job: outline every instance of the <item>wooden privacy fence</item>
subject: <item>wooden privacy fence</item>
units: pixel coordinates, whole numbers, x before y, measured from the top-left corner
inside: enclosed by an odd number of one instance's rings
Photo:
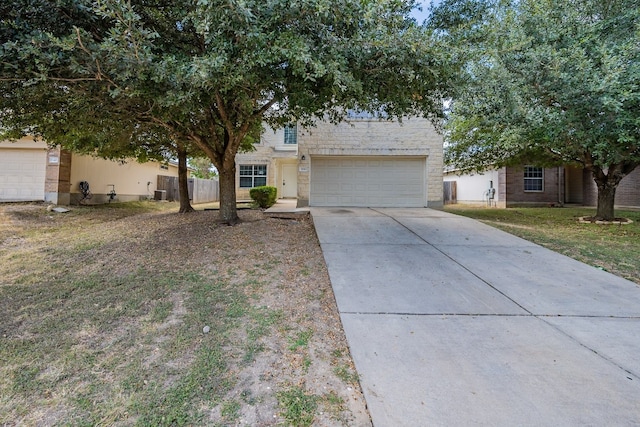
[[[453,204],[457,203],[457,181],[444,181],[443,196],[444,204]]]
[[[216,179],[211,179],[189,178],[189,188],[191,199],[194,204],[219,201],[219,181]],[[191,186],[191,182],[193,182],[193,186]]]
[[[189,198],[193,204],[205,203],[219,201],[219,187],[218,180],[211,179],[189,178],[188,183]],[[169,201],[178,201],[180,196],[179,189],[178,177],[158,175],[157,184],[157,190],[165,192],[165,199]]]

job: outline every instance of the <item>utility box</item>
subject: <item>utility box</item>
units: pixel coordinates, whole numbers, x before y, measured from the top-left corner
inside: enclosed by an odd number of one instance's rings
[[[167,194],[166,190],[155,190],[154,193],[154,200],[158,201],[162,201],[167,199]]]

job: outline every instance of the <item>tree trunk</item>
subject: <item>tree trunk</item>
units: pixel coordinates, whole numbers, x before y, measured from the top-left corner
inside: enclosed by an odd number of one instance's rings
[[[614,213],[615,195],[617,187],[624,176],[629,173],[627,170],[633,170],[633,168],[629,169],[624,163],[616,163],[609,165],[606,171],[601,167],[593,164],[589,165],[598,190],[596,219],[604,221],[611,221],[615,218]]]
[[[248,126],[244,126],[244,130],[238,134],[232,135],[226,127],[221,141],[214,139],[209,142],[204,138],[196,137],[192,137],[195,144],[202,150],[215,166],[218,171],[220,196],[220,206],[219,215],[220,219],[230,225],[235,225],[240,221],[237,213],[236,184],[236,169],[235,158],[242,141],[246,136]]]
[[[187,156],[187,151],[182,144],[178,144],[177,155],[178,153],[178,178],[180,202],[180,206],[179,213],[186,213],[193,212],[194,210],[190,203],[188,188],[188,179]]]
[[[236,170],[235,163],[231,162],[231,166],[223,168],[219,170],[220,202],[220,218],[228,224],[231,225],[235,225],[239,220],[237,213],[236,198]]]
[[[611,221],[615,219],[614,210],[615,198],[616,190],[622,179],[633,171],[639,165],[637,160],[632,159],[610,164],[606,170],[599,165],[595,164],[593,157],[590,153],[585,153],[585,169],[591,171],[598,190],[596,219],[604,221]]]
[[[598,220],[611,221],[615,218],[614,214],[615,192],[616,194],[617,183],[612,185],[607,180],[603,182],[596,181],[598,190],[597,201],[597,210],[596,217]]]

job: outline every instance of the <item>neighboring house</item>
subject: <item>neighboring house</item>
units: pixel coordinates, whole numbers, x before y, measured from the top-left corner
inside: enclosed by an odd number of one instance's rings
[[[483,173],[458,175],[455,171],[445,173],[444,182],[455,182],[457,203],[490,204],[500,207],[523,206],[546,206],[555,205],[560,206],[567,203],[593,206],[597,205],[597,188],[590,172],[576,167],[564,167],[544,168],[532,166],[522,167],[504,167],[499,169],[487,171]],[[616,206],[640,207],[640,168],[636,170],[622,180],[616,191]],[[491,185],[495,189],[494,198],[489,198]]]
[[[249,189],[262,184],[277,187],[279,198],[296,198],[298,206],[391,207],[442,207],[443,183],[442,176],[443,140],[428,120],[420,118],[404,119],[402,123],[395,121],[386,121],[361,113],[349,115],[348,121],[337,125],[326,122],[319,122],[313,127],[306,129],[296,126],[275,130],[267,128],[253,152],[238,154],[236,159],[237,173],[236,182],[238,200],[249,199]]]
[[[14,142],[0,142],[0,202],[17,201],[44,201],[56,204],[78,204],[81,198],[80,181],[88,182],[92,197],[87,203],[105,203],[109,201],[109,193],[115,192],[118,201],[135,201],[154,197],[159,175],[166,176],[178,176],[178,169],[176,165],[155,162],[139,163],[134,160],[126,163],[106,160],[89,156],[74,154],[58,148],[49,148],[46,143],[27,138]]]

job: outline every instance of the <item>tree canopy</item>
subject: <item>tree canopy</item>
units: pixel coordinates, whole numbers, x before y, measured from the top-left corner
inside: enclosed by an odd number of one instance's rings
[[[431,25],[452,47],[453,54],[464,72],[460,77],[447,126],[446,162],[462,171],[482,170],[490,167],[534,163],[539,166],[577,164],[591,171],[598,188],[598,218],[613,219],[615,190],[620,181],[640,164],[640,25],[640,6],[634,1],[573,0],[558,2],[550,0],[488,1],[452,1],[444,2],[434,13]]]
[[[442,99],[447,93],[451,71],[440,45],[430,32],[408,17],[414,1],[384,0],[206,0],[200,1],[128,0],[55,0],[10,0],[0,5],[2,18],[0,61],[0,80],[4,92],[21,96],[5,96],[0,106],[3,126],[16,132],[24,131],[26,125],[52,143],[73,144],[69,132],[53,130],[51,123],[63,123],[73,129],[81,120],[91,120],[91,109],[75,108],[77,102],[130,118],[148,128],[163,129],[173,138],[193,144],[211,160],[220,174],[222,219],[232,223],[238,219],[235,207],[235,156],[240,149],[249,149],[261,131],[263,121],[274,127],[293,122],[309,124],[316,118],[340,121],[346,109],[384,110],[389,119],[410,115],[422,115],[435,119],[441,116]],[[42,100],[50,96],[63,102],[48,104]]]

